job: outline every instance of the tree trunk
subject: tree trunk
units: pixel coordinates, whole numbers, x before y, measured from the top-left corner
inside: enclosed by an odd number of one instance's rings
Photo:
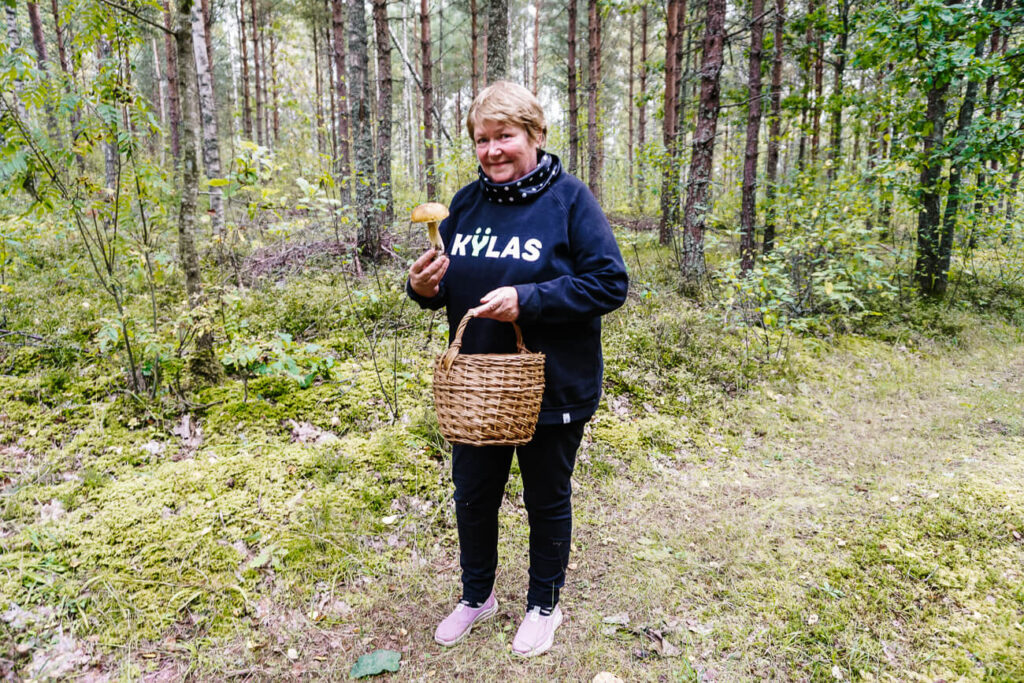
[[[644,209],[645,199],[646,170],[645,166],[646,154],[646,109],[647,95],[648,23],[648,9],[646,4],[641,7],[641,52],[639,80],[639,96],[640,100],[638,118],[638,149],[640,153],[638,164],[636,202],[637,209],[642,213]]]
[[[766,167],[766,191],[765,198],[766,210],[763,240],[763,252],[767,255],[774,247],[776,210],[775,205],[778,177],[779,154],[781,131],[781,89],[784,36],[785,0],[775,0],[775,18],[774,22],[772,79],[770,99],[770,113]]]
[[[196,130],[197,90],[191,15],[193,0],[178,0],[175,31],[177,78],[180,89],[181,120],[182,130],[186,131],[180,142],[181,163],[180,200],[178,223],[179,253],[190,306],[193,310],[202,309],[205,303],[198,254],[195,244],[196,214],[199,178],[194,131]],[[216,381],[221,377],[222,369],[213,351],[213,336],[205,322],[197,323],[196,350],[189,359],[189,368],[194,376],[203,381]]]
[[[336,156],[335,173],[338,188],[345,187],[343,194],[347,199],[349,192],[344,180],[351,172],[350,133],[348,104],[346,58],[346,45],[344,21],[344,0],[331,0],[332,13],[333,53],[335,68],[335,82],[334,87],[337,95],[336,102],[338,119],[336,123],[337,129],[338,149],[333,152]]]
[[[968,76],[963,99],[958,113],[956,129],[950,153],[951,165],[948,180],[948,191],[938,248],[938,268],[944,279],[948,280],[952,250],[961,196],[963,174],[962,163],[959,157],[963,154],[968,141],[969,131],[973,121],[979,83]],[[984,52],[985,40],[978,40],[974,49],[974,58],[977,62],[982,59]],[[982,7],[987,11],[991,4],[990,0],[983,0]],[[972,230],[969,239],[972,249],[975,237]]]
[[[1005,214],[1006,229],[1005,227],[1002,240],[1004,243],[1009,240],[1011,227],[1015,214],[1015,208],[1017,200],[1017,193],[1019,185],[1021,172],[1021,166],[1024,161],[1024,148],[1018,154],[1016,164],[1011,179],[1007,194]]]
[[[200,5],[193,5],[191,12],[191,20],[193,36],[194,57],[197,77],[199,110],[203,143],[202,148],[203,163],[208,179],[219,179],[221,175],[218,132],[217,111],[214,99],[210,62],[205,51],[208,42],[205,36],[205,23]],[[222,187],[210,185],[209,190],[213,235],[222,239],[225,228],[225,216],[222,191]]]
[[[479,36],[478,31],[477,5],[476,0],[469,0],[469,7],[471,26],[471,84],[472,98],[475,99],[479,89],[478,41]]]
[[[316,128],[317,150],[318,154],[322,155],[326,152],[325,135],[326,128],[323,109],[322,68],[320,62],[319,31],[314,17],[311,23],[311,35],[314,64],[314,83],[315,103],[314,112]]]
[[[579,141],[579,105],[578,100],[576,42],[577,12],[577,0],[568,0],[568,27],[567,50],[567,63],[569,114],[568,118],[569,148],[568,171],[573,174],[578,174]]]
[[[105,187],[112,191],[119,187],[119,171],[120,159],[117,144],[119,136],[119,124],[114,120],[103,122],[109,127],[107,137],[101,143],[104,159],[104,177]],[[97,40],[96,49],[96,56],[102,72],[104,62],[112,61],[112,51],[110,43],[106,37],[101,35]]]
[[[162,131],[167,125],[167,119],[165,103],[166,89],[165,76],[161,69],[158,44],[155,35],[151,39],[151,46],[154,68],[154,85],[156,90],[154,100],[154,104],[158,114]],[[158,132],[154,137],[156,143],[159,147],[159,155],[161,166],[164,162],[164,156],[165,150],[161,133]]]
[[[539,64],[540,26],[541,0],[535,0],[534,6],[535,8],[533,32],[532,59],[532,91],[535,97],[538,93],[539,83]]]
[[[172,155],[177,163],[181,157],[181,129],[182,117],[179,88],[179,74],[180,70],[177,60],[178,50],[174,34],[165,32],[165,45],[168,80],[168,107],[170,126]],[[162,0],[165,13],[165,27],[170,31],[174,31],[174,19],[170,11],[169,0]]]
[[[828,158],[832,162],[827,171],[827,176],[830,181],[835,178],[840,161],[842,130],[842,119],[844,100],[844,75],[847,59],[847,50],[849,27],[850,0],[839,0],[839,9],[840,29],[836,39],[835,58],[833,65],[834,76],[830,107],[832,116],[831,127],[831,133]]]
[[[685,15],[685,6],[683,0],[668,0],[666,16],[665,70],[663,131],[664,158],[662,172],[661,208],[659,226],[659,241],[663,246],[671,243],[675,220],[678,216],[679,192],[679,176],[678,157],[675,153],[677,146],[678,105],[680,97],[678,90],[681,69],[678,61],[682,37],[679,30],[681,24],[680,15]]]
[[[275,146],[278,142],[279,138],[279,126],[280,120],[278,102],[278,94],[276,64],[276,52],[277,40],[276,35],[272,29],[269,33],[270,49],[269,60],[271,111],[271,119]]]
[[[358,247],[363,255],[375,261],[381,257],[380,233],[374,208],[374,147],[371,126],[371,105],[368,88],[368,65],[367,30],[363,0],[348,0],[348,71],[350,90],[349,97],[353,139],[356,207],[359,223],[357,241]]]
[[[390,226],[394,220],[394,211],[391,172],[392,138],[392,78],[391,47],[388,30],[387,0],[373,0],[373,10],[376,38],[377,61],[378,103],[377,153],[377,182],[383,195],[384,205],[383,226]]]
[[[72,85],[75,79],[73,70],[65,46],[65,39],[60,19],[60,13],[57,0],[51,0],[51,8],[53,16],[57,49],[61,69],[65,78],[64,90],[66,94],[70,94],[72,90]],[[71,147],[74,148],[79,133],[80,109],[76,104],[70,111],[69,118]],[[85,161],[83,155],[75,153],[76,166],[82,175],[85,171]]]
[[[26,2],[27,7],[33,44],[35,49],[38,67],[40,71],[45,73],[49,71],[46,46],[37,2]],[[60,145],[60,135],[59,128],[52,104],[47,100],[45,106],[48,132],[53,145]]]
[[[598,93],[601,77],[600,53],[601,49],[601,19],[596,0],[588,0],[588,126],[587,135],[588,157],[588,186],[599,203],[602,197],[602,187],[601,178],[603,162],[603,152],[598,127]]]
[[[251,140],[253,136],[252,123],[252,115],[250,97],[250,82],[248,48],[246,33],[245,9],[244,4],[246,0],[240,0],[238,17],[240,30],[241,66],[243,107],[242,112],[243,133],[246,139]]]
[[[262,80],[261,76],[262,64],[259,36],[260,32],[257,9],[257,0],[250,0],[250,11],[252,30],[254,91],[256,103],[256,117],[255,121],[256,137],[258,145],[264,145],[265,141],[264,132],[264,103],[262,89]]]
[[[434,142],[432,112],[431,111],[433,100],[431,31],[428,0],[421,0],[420,18],[421,26],[421,56],[423,105],[422,109],[424,138],[424,153],[427,197],[429,201],[437,201],[437,187],[434,164]]]
[[[636,30],[635,24],[636,20],[635,13],[629,13],[629,63],[627,72],[628,90],[627,110],[628,114],[627,127],[628,134],[627,155],[627,172],[630,200],[633,201],[636,195],[636,190],[634,168],[634,109],[633,104],[635,100],[634,76],[635,66]],[[637,209],[634,202],[633,210]]]
[[[992,95],[996,80],[996,74],[992,73],[986,80],[985,96],[984,100],[986,117],[993,117],[998,121],[1001,116],[1000,109],[993,112],[992,101]],[[981,189],[987,184],[987,171],[986,166],[983,162],[978,168],[976,178],[976,193],[978,197],[974,213],[979,214],[983,211],[983,202]],[[990,55],[994,55],[999,48],[1001,32],[1001,28],[998,23],[993,28],[990,40]],[[1003,8],[1003,0],[995,0],[993,7],[995,12],[1001,12]],[[993,173],[998,169],[998,160],[991,159]],[[1005,43],[1003,52],[1005,53]]]
[[[265,144],[268,148],[272,147],[270,118],[271,114],[271,107],[269,83],[271,74],[268,63],[267,32],[265,28],[270,25],[269,5],[262,5],[260,17],[262,24],[258,33],[261,67],[260,71],[261,75],[260,86],[263,105],[263,118],[261,122]]]
[[[706,272],[703,238],[706,216],[711,207],[710,190],[715,137],[719,112],[720,76],[723,61],[725,0],[708,0],[706,25],[700,70],[701,86],[696,125],[693,142],[684,214],[683,241],[680,266],[683,277],[692,283],[698,282]]]
[[[931,132],[924,138],[922,154],[923,160],[919,180],[919,189],[922,207],[918,214],[917,253],[915,267],[915,278],[923,294],[931,296],[943,296],[947,285],[946,273],[941,270],[940,246],[941,196],[939,186],[943,164],[941,150],[943,143],[948,83],[940,83],[933,86],[927,93],[926,119],[932,126]]]
[[[487,56],[487,77],[490,82],[506,79],[508,71],[509,40],[508,31],[508,0],[488,0]]]
[[[824,47],[824,40],[820,27],[815,26],[814,31],[815,38],[814,57],[814,99],[811,112],[812,120],[811,151],[811,162],[813,167],[817,162],[820,137],[820,126],[823,86],[823,75],[824,61],[823,57]],[[817,22],[816,16],[811,22]],[[814,12],[819,11],[816,5]]]
[[[213,76],[214,66],[214,54],[212,44],[212,16],[210,0],[200,0],[201,4],[202,18],[204,29],[204,42],[208,59],[209,70],[211,75],[211,82],[216,88]]]
[[[752,15],[748,73],[749,95],[740,220],[741,242],[740,246],[741,270],[745,275],[753,268],[755,257],[756,182],[758,166],[759,140],[762,107],[761,94],[761,67],[763,46],[764,14],[764,0],[752,0]]]

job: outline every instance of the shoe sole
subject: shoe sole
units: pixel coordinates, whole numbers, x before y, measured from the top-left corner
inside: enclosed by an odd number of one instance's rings
[[[533,649],[524,653],[513,649],[514,654],[521,657],[526,658],[537,656],[549,650],[552,646],[555,632],[563,620],[563,613],[559,610],[549,638]]]
[[[451,647],[458,643],[471,633],[475,625],[492,617],[497,613],[498,605],[497,599],[491,609],[481,612],[473,622],[456,638],[450,641],[444,641],[438,638],[435,633],[434,641],[445,647]]]

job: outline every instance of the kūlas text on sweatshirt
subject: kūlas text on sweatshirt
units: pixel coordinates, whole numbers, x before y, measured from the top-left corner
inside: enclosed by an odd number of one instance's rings
[[[592,193],[581,181],[562,170],[557,156],[538,150],[538,167],[524,177],[504,184],[491,183],[485,176],[461,189],[452,199],[449,216],[439,227],[451,263],[434,298],[419,297],[407,283],[407,294],[422,307],[435,310],[446,305],[451,339],[467,310],[480,304],[481,297],[500,286],[514,286],[518,293],[519,323],[527,349],[546,353],[544,391],[539,424],[567,423],[591,417],[600,399],[603,368],[600,316],[621,306],[627,297],[628,279],[623,259],[608,222]],[[473,319],[465,330],[460,353],[514,353],[516,349],[513,325],[488,319]]]

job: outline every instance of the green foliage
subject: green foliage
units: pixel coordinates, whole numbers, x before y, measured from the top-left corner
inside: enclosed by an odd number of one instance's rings
[[[874,208],[854,177],[844,174],[839,177],[828,193],[809,200],[804,198],[814,196],[811,179],[779,192],[775,209],[779,221],[787,226],[785,233],[777,239],[774,250],[760,258],[752,271],[744,276],[734,262],[715,274],[723,289],[722,314],[729,321],[738,313],[738,324],[758,327],[768,331],[786,330],[815,331],[831,327],[854,329],[867,317],[874,315],[897,295],[897,289],[887,247],[882,241],[883,228],[871,226]]]
[[[227,350],[221,354],[220,359],[226,370],[247,380],[251,376],[280,375],[293,380],[303,388],[309,387],[315,378],[328,378],[335,361],[334,357],[319,355],[323,348],[316,344],[296,344],[287,333],[279,333],[276,337],[268,341],[234,339]]]

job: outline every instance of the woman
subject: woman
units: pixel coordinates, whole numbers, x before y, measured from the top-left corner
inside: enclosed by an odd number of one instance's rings
[[[571,476],[584,428],[600,399],[602,371],[600,316],[621,306],[627,294],[627,272],[607,220],[587,187],[563,170],[558,157],[540,149],[546,134],[544,114],[536,98],[525,87],[498,81],[481,92],[470,107],[466,123],[480,165],[479,180],[461,189],[451,201],[449,217],[439,227],[447,252],[440,257],[430,248],[411,265],[406,291],[421,307],[435,309],[445,306],[452,335],[467,310],[478,318],[465,329],[461,353],[510,353],[516,350],[512,320],[520,325],[527,348],[546,353],[545,388],[535,437],[522,447],[453,445],[452,461],[463,590],[458,606],[436,629],[435,641],[452,646],[469,633],[475,623],[495,615],[497,607],[493,586],[497,564],[498,514],[515,449],[521,471],[530,526],[530,565],[526,615],[512,644],[515,654],[534,657],[549,649],[563,616],[558,604],[568,562],[571,536]]]

